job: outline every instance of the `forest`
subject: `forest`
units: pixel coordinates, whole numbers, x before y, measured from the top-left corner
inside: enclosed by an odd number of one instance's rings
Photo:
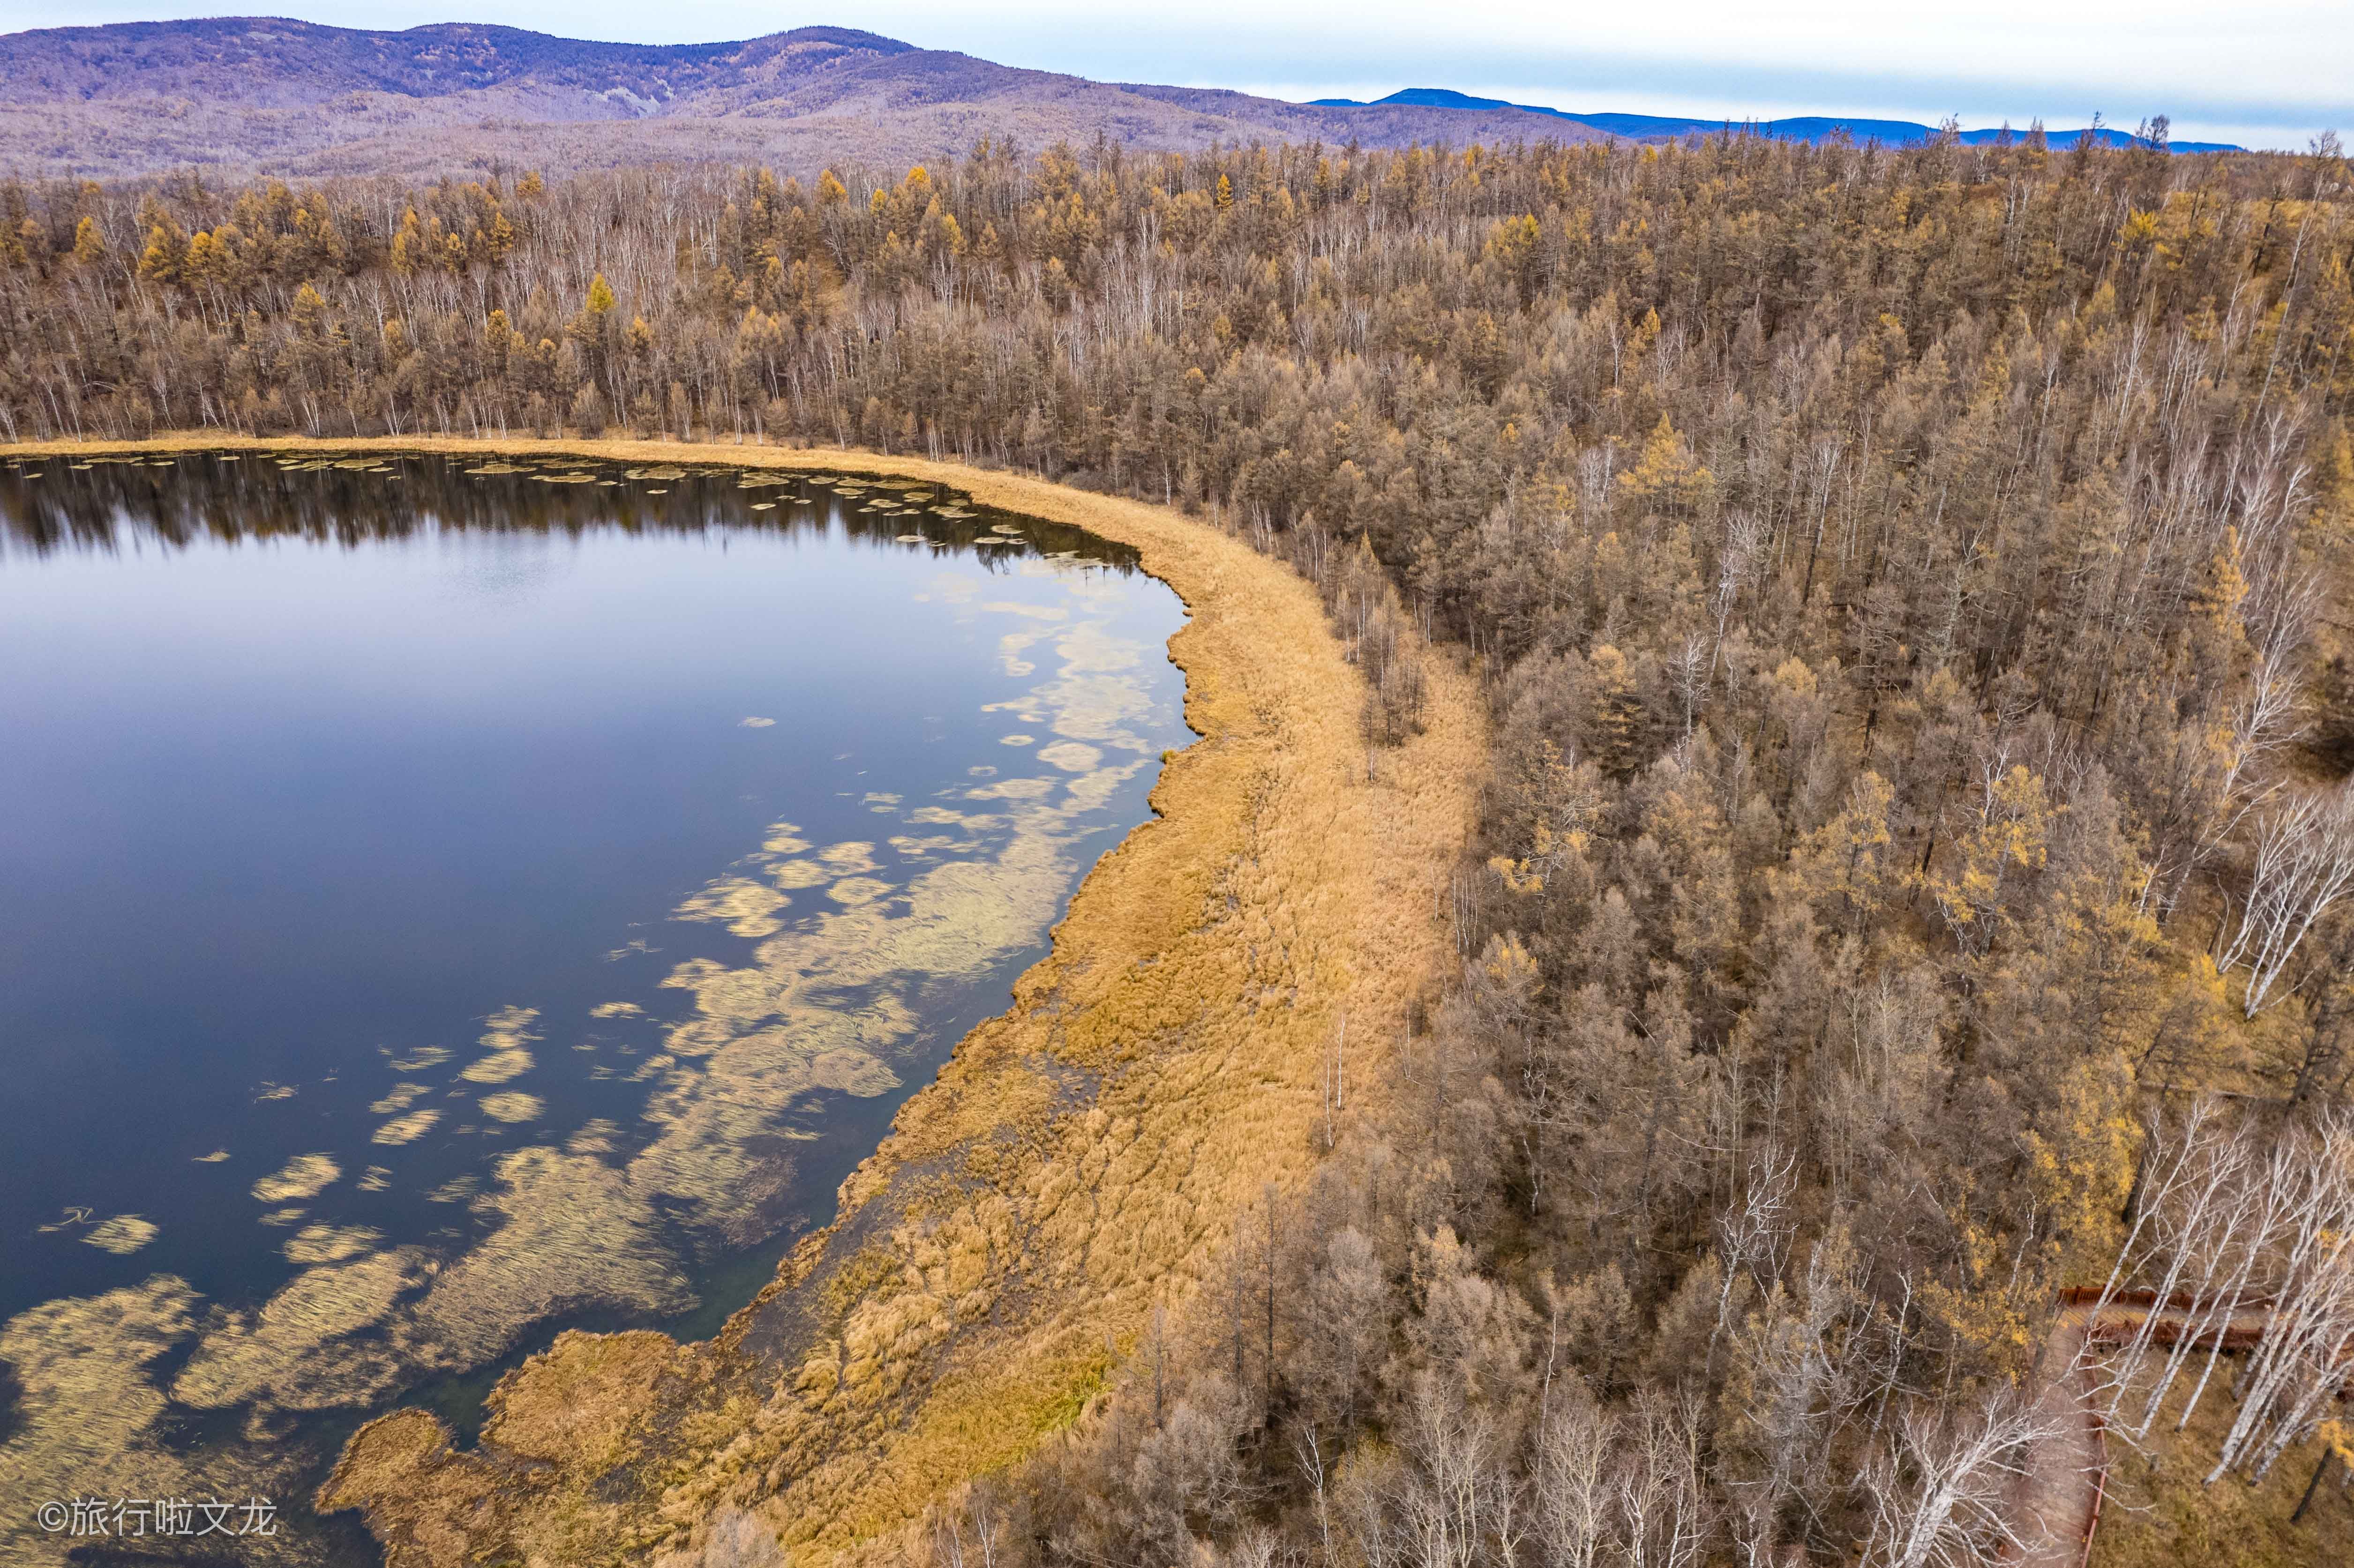
[[[1335,1086],[1316,1179],[1240,1216],[1219,1282],[1171,1310],[1089,1415],[1029,1466],[978,1482],[885,1554],[961,1564],[1652,1565],[1993,1563],[2016,1547],[2021,1457],[2050,1433],[2028,1394],[2054,1355],[2086,1357],[2115,1451],[2193,1442],[2208,1494],[2259,1484],[2332,1417],[2354,1327],[2354,207],[2334,139],[2298,157],[2050,145],[2037,134],[1891,151],[1717,135],[1670,146],[1227,147],[1185,155],[981,143],[966,158],[905,171],[633,170],[564,180],[0,185],[0,439],[111,438],[202,428],[313,436],[543,434],[843,445],[1006,467],[1182,507],[1288,558],[1319,584],[1365,666],[1368,763],[1418,719],[1422,658],[1466,661],[1489,703],[1492,758],[1481,827],[1451,886],[1461,973],[1429,997],[1381,1093]],[[2066,1346],[2053,1332],[2063,1290],[2193,1301],[2209,1330]],[[2245,1313],[2264,1323],[2244,1354],[2207,1353]]]

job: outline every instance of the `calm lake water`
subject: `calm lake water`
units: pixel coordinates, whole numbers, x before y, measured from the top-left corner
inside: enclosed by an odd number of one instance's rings
[[[920,486],[667,469],[449,459],[184,459],[0,468],[0,1560],[62,1555],[33,1517],[51,1498],[274,1497],[281,1529],[253,1560],[366,1560],[355,1525],[306,1518],[299,1505],[345,1434],[368,1414],[423,1398],[469,1429],[492,1376],[570,1323],[707,1332],[749,1296],[966,1029],[1002,1007],[1087,866],[1141,820],[1164,749],[1186,745],[1181,678],[1164,654],[1182,609],[1124,549]]]

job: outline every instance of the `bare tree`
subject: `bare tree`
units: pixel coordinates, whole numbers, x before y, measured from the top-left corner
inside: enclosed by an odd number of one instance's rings
[[[2207,1482],[2243,1464],[2259,1482],[2287,1446],[2306,1435],[2347,1381],[2344,1359],[2354,1347],[2354,1121],[2339,1112],[2309,1131],[2294,1132],[2289,1139],[2300,1156],[2287,1171],[2294,1195],[2288,1224],[2281,1240],[2280,1276],[2268,1319],[2238,1379],[2239,1406]]]
[[[2304,940],[2332,906],[2354,888],[2354,784],[2341,784],[2331,789],[2300,793],[2267,815],[2260,830],[2248,892],[2235,930],[2217,959],[2220,969],[2244,967],[2249,973],[2243,1012],[2251,1019],[2274,1000],[2271,993]]]
[[[1634,1414],[1625,1432],[1625,1455],[1617,1472],[1616,1496],[1618,1522],[1617,1556],[1629,1568],[1691,1568],[1701,1561],[1710,1534],[1707,1496],[1699,1469],[1696,1397],[1678,1399],[1649,1388],[1637,1400]]]
[[[1598,1408],[1581,1381],[1565,1380],[1541,1414],[1532,1469],[1536,1538],[1543,1568],[1598,1568],[1610,1546],[1612,1500],[1611,1459],[1617,1440],[1617,1422]]]
[[[1724,1271],[1710,1341],[1712,1361],[1717,1342],[1729,1325],[1736,1281],[1746,1268],[1762,1291],[1780,1275],[1794,1226],[1789,1212],[1796,1187],[1797,1159],[1778,1140],[1768,1138],[1751,1151],[1747,1179],[1740,1203],[1719,1215],[1716,1223]]]
[[[1872,1519],[1864,1561],[1872,1568],[1973,1568],[1996,1563],[2029,1544],[2018,1532],[2010,1505],[2015,1486],[2035,1447],[2055,1435],[2051,1423],[2007,1386],[1990,1393],[1974,1411],[1919,1402],[1903,1411],[1893,1446],[1877,1457],[1862,1478]]]
[[[2104,1319],[2122,1291],[2146,1282],[2160,1307],[2179,1295],[2211,1303],[2220,1274],[2232,1274],[2225,1255],[2232,1251],[2228,1220],[2241,1217],[2232,1200],[2246,1197],[2246,1143],[2215,1099],[2198,1098],[2177,1118],[2154,1114],[2147,1127],[2130,1223],[2108,1277],[2086,1312],[2087,1330],[2077,1351],[2077,1371],[2091,1375],[2105,1424],[2138,1436],[2145,1433],[2192,1342],[2179,1335],[2138,1419],[2124,1415],[2165,1316],[2162,1309],[2143,1313],[2122,1340],[2111,1340],[2103,1330]]]

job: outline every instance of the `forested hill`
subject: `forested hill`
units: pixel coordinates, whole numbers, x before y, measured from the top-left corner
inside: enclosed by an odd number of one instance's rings
[[[1602,133],[1511,108],[1474,109],[1404,104],[1335,110],[1211,90],[1114,84],[1010,67],[843,27],[809,26],[746,41],[663,47],[580,41],[504,27],[455,24],[377,33],[271,18],[228,18],[36,30],[0,37],[9,91],[0,108],[0,170],[35,177],[134,175],[181,167],[292,175],[468,172],[532,165],[549,172],[648,162],[762,162],[807,175],[845,158],[902,164],[962,152],[982,135],[1011,136],[1028,145],[1105,138],[1137,147],[1191,148],[1222,141],[1316,140],[1391,147],[1430,140],[1594,139]]]

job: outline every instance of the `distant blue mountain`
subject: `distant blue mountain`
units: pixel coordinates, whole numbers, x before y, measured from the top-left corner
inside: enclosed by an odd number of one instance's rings
[[[1567,121],[1611,134],[1639,140],[1712,132],[1732,126],[1770,138],[1819,143],[1842,132],[1860,143],[1876,142],[1886,146],[1910,146],[1930,141],[1937,132],[1930,126],[1911,122],[1815,116],[1746,122],[1621,113],[1572,113],[1553,108],[1472,96],[1447,89],[1417,88],[1405,90],[1372,102],[1344,99],[1310,100],[1310,106],[1333,108],[1397,106],[1479,110],[1516,109]],[[2232,143],[2170,142],[2171,151],[2180,154],[2245,150]],[[2105,126],[2094,133],[2101,143],[2111,146],[2134,146],[2137,139],[2131,133]],[[1960,142],[1970,146],[1993,143],[2006,133],[1999,128],[1961,132]],[[2080,130],[2046,131],[2047,139],[2055,148],[2072,145],[2086,132]],[[2025,132],[2012,130],[2014,140]]]

